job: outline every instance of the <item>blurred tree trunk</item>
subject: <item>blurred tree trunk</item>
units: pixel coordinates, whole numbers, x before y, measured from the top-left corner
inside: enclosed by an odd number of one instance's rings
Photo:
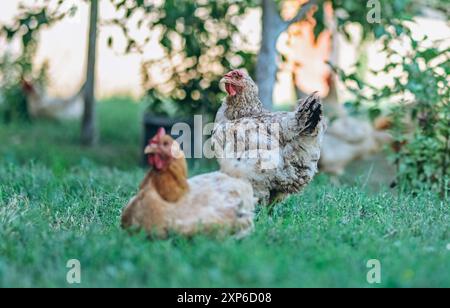
[[[263,104],[267,109],[271,110],[273,106],[273,92],[276,81],[276,74],[278,69],[277,62],[277,51],[276,46],[279,35],[284,31],[284,25],[279,14],[277,6],[274,0],[262,0],[262,40],[256,68],[256,76],[260,97]]]
[[[96,56],[97,34],[98,10],[98,0],[91,0],[90,13],[89,38],[88,45],[87,67],[86,72],[86,82],[84,92],[84,112],[82,122],[81,141],[83,145],[92,146],[97,142],[98,136],[96,128],[95,101],[95,78]]]
[[[337,86],[339,81],[339,77],[333,72],[331,72],[328,82],[329,82],[329,91],[328,96],[323,99],[324,109],[325,115],[330,118],[343,117],[347,114],[344,106],[340,103],[339,99],[339,95]],[[329,61],[332,66],[336,67],[340,66],[338,64],[340,47],[339,40],[339,34],[337,28],[337,20],[335,15],[331,16],[327,16],[326,23],[327,28],[331,31],[331,38],[332,50]]]
[[[277,57],[278,53],[276,47],[278,38],[290,25],[303,19],[309,10],[315,2],[314,0],[309,1],[303,5],[295,17],[285,22],[281,17],[275,0],[262,0],[262,37],[261,46],[258,58],[256,70],[256,76],[260,97],[263,104],[269,110],[273,108],[273,91],[275,86],[278,67],[277,62]]]

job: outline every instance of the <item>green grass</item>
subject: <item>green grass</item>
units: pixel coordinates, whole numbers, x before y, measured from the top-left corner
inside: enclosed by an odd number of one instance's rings
[[[91,149],[80,147],[79,142],[80,130],[79,123],[75,122],[63,123],[56,123],[52,121],[40,121],[36,123],[13,123],[1,126],[0,133],[0,139],[2,143],[0,147],[0,156],[4,161],[16,164],[24,164],[31,160],[41,162],[53,170],[64,170],[69,167],[79,165],[89,161],[103,165],[114,166],[121,169],[135,165],[140,156],[139,152],[141,120],[140,116],[140,106],[127,99],[118,99],[101,102],[98,107],[98,121],[101,134],[101,143],[96,147]]]
[[[79,148],[78,143],[78,125],[74,123],[62,124],[47,122],[28,125],[0,125],[0,287],[70,287],[66,282],[66,264],[69,259],[80,259],[82,268],[82,287],[314,287],[397,287],[422,286],[450,287],[450,223],[449,204],[428,193],[417,195],[396,195],[383,186],[374,191],[367,183],[367,175],[355,175],[356,180],[351,184],[334,185],[323,175],[318,176],[302,195],[292,197],[270,210],[258,210],[255,233],[242,240],[229,239],[221,240],[200,236],[189,240],[177,237],[166,240],[149,241],[143,235],[131,236],[119,229],[119,219],[122,208],[135,192],[144,172],[137,164],[140,156],[140,107],[123,99],[99,104],[102,138],[101,144],[94,149]],[[382,284],[371,285],[366,282],[366,262],[370,259],[379,259],[382,266]]]

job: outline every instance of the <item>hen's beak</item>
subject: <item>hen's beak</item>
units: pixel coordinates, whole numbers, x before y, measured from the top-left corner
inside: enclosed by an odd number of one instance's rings
[[[144,153],[145,154],[154,154],[158,152],[158,148],[156,144],[151,144],[153,145],[149,145],[145,148]]]
[[[222,92],[226,92],[226,87],[227,79],[228,78],[224,77],[220,80],[219,85],[219,87]]]
[[[238,81],[229,76],[225,75],[220,81],[219,83],[219,87],[222,91],[227,93],[228,94],[229,94],[226,88],[226,85],[232,85],[236,88],[234,89],[242,89],[243,85]]]

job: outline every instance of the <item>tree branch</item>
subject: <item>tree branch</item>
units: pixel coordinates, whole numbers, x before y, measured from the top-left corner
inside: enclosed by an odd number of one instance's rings
[[[296,16],[289,20],[284,22],[286,30],[290,25],[291,25],[304,19],[306,15],[310,10],[313,6],[317,4],[317,0],[311,0],[303,4],[301,8],[296,15]]]

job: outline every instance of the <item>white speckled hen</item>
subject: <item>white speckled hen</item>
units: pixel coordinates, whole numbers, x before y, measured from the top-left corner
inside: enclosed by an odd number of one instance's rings
[[[281,200],[289,194],[301,191],[312,179],[317,170],[317,166],[320,155],[321,143],[326,126],[322,113],[322,108],[319,96],[315,93],[301,101],[294,112],[270,112],[265,110],[258,96],[258,88],[249,75],[240,70],[234,70],[224,76],[221,82],[228,95],[223,103],[216,116],[216,125],[212,139],[215,153],[221,167],[221,171],[235,177],[245,178],[251,182],[256,196],[263,205],[271,202]]]

